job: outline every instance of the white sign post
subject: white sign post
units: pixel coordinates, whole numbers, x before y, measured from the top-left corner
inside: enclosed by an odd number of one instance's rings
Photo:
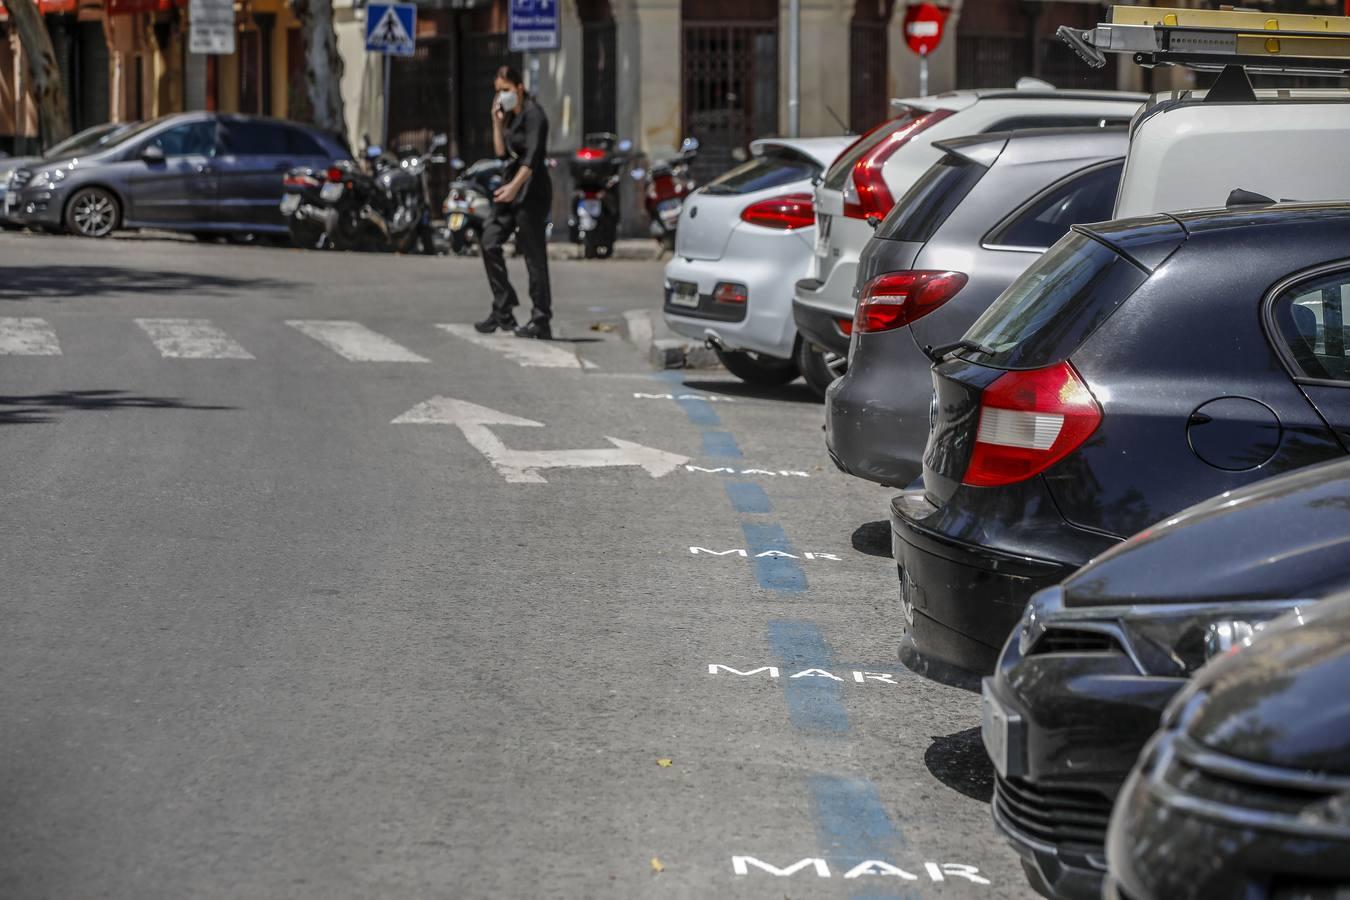
[[[197,54],[230,55],[236,53],[235,28],[235,17],[233,0],[189,0],[189,52]]]

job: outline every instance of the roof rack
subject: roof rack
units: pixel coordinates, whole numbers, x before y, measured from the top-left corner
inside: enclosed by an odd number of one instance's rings
[[[1295,14],[1226,9],[1179,9],[1116,5],[1110,8],[1109,21],[1086,30],[1061,26],[1057,32],[1092,68],[1104,67],[1107,53],[1129,54],[1141,66],[1177,65],[1201,71],[1220,71],[1231,66],[1243,67],[1247,72],[1310,75],[1336,77],[1350,74],[1350,17]]]

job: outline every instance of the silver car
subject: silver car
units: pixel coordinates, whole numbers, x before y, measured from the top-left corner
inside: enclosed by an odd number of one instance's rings
[[[258,117],[197,112],[169,116],[148,122],[122,135],[114,144],[87,155],[17,169],[5,198],[9,216],[22,225],[102,238],[119,228],[156,228],[185,231],[203,236],[233,233],[287,233],[279,208],[285,172],[296,166],[322,167],[351,155],[336,136],[298,123]]]
[[[136,126],[137,122],[121,123],[108,122],[87,128],[54,145],[39,156],[0,156],[0,226],[17,227],[17,223],[11,222],[7,217],[6,199],[13,174],[20,168],[39,166],[97,151],[116,142],[119,137]]]
[[[906,488],[920,473],[929,424],[932,387],[930,372],[932,350],[960,339],[971,324],[1023,271],[1074,224],[1110,220],[1128,142],[1125,128],[1070,128],[992,133],[934,143],[946,154],[919,179],[880,224],[861,255],[855,290],[857,305],[851,333],[847,373],[830,387],[826,397],[826,439],[832,459],[845,472],[893,487]]]

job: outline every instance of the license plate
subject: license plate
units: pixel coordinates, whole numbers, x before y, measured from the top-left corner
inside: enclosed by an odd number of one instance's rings
[[[816,245],[815,252],[817,256],[824,257],[828,254],[832,217],[828,215],[817,215],[817,226]]]
[[[1021,775],[1023,767],[1020,742],[1021,736],[1021,717],[1003,707],[992,691],[992,678],[986,678],[982,681],[981,704],[981,735],[986,750],[995,768],[1004,778]]]
[[[584,213],[592,218],[599,218],[602,206],[600,200],[596,199],[585,199],[579,204],[580,208]]]
[[[334,202],[338,200],[342,197],[344,189],[344,185],[340,183],[332,182],[323,185],[320,191],[320,198],[326,202]]]
[[[451,231],[458,231],[462,229],[465,221],[465,215],[462,213],[454,213],[449,216],[448,224]]]
[[[674,282],[671,287],[670,296],[671,305],[693,308],[697,308],[700,301],[697,284],[682,282]]]
[[[281,213],[285,216],[293,215],[299,207],[301,199],[299,195],[291,194],[283,197],[281,204]]]

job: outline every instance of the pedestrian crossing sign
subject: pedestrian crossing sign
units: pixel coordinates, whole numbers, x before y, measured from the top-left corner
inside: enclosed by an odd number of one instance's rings
[[[367,5],[366,16],[366,50],[390,55],[413,56],[415,49],[416,19],[416,6],[412,3],[380,3],[372,2]]]

